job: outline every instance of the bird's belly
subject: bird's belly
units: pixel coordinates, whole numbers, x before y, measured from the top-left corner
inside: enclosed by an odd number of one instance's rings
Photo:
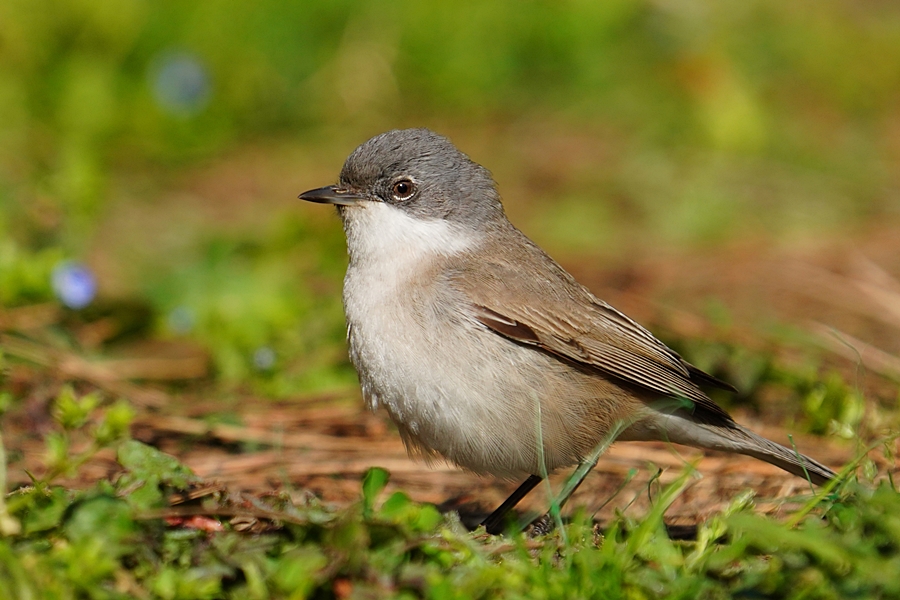
[[[398,294],[344,295],[351,358],[359,374],[363,395],[370,408],[384,407],[396,423],[410,451],[428,458],[438,454],[471,471],[515,478],[523,474],[541,474],[578,461],[595,440],[584,438],[586,404],[559,381],[560,363],[548,356],[504,339],[463,315],[448,313],[443,303],[421,293],[415,302],[397,303]],[[603,436],[602,426],[586,436]],[[347,285],[354,285],[352,273],[348,273]]]
[[[536,410],[509,411],[504,400],[507,391],[485,376],[483,372],[461,357],[466,350],[458,347],[459,354],[435,350],[435,344],[401,343],[384,340],[376,342],[351,325],[351,357],[359,373],[363,395],[370,408],[384,407],[398,427],[411,453],[428,458],[438,454],[459,465],[478,472],[512,476],[535,471],[537,441]]]

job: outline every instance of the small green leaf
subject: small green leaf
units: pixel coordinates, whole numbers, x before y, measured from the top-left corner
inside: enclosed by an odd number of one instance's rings
[[[108,496],[98,496],[76,503],[72,509],[71,515],[65,524],[65,529],[69,539],[76,544],[93,540],[100,540],[105,552],[116,557],[126,550],[135,535],[136,526],[131,516],[131,511],[124,501]]]
[[[383,468],[373,467],[368,470],[364,475],[362,487],[363,503],[363,507],[366,514],[370,513],[377,497],[384,489],[389,479],[389,472]]]
[[[62,432],[51,432],[46,436],[45,443],[47,450],[46,465],[50,473],[64,473],[70,468],[69,459],[69,450],[70,446],[68,436]]]
[[[134,417],[134,411],[128,403],[124,401],[119,401],[111,406],[106,410],[102,420],[94,432],[94,437],[98,446],[103,447],[110,445],[114,442],[128,437],[131,423]]]
[[[187,489],[191,483],[198,480],[193,473],[174,458],[152,447],[133,440],[128,440],[118,447],[117,460],[128,471],[118,479],[116,486],[119,491],[126,494],[126,499],[132,506],[144,509],[158,507],[164,502],[165,494],[161,485],[179,490]]]
[[[306,597],[311,589],[317,584],[318,573],[328,565],[329,560],[319,548],[313,545],[306,545],[289,551],[279,558],[273,577],[274,583],[280,590],[291,593],[293,597],[299,598]]]
[[[177,459],[150,446],[134,440],[128,440],[120,446],[117,453],[117,461],[136,478],[144,480],[153,479],[177,488],[185,488],[192,482],[198,479],[189,469],[180,463]]]
[[[47,493],[36,488],[30,488],[20,493],[15,493],[8,498],[11,506],[15,501],[16,509],[13,514],[21,520],[23,532],[27,535],[52,529],[59,525],[72,502],[72,493],[60,487],[53,487]]]
[[[84,425],[92,412],[99,404],[99,396],[93,392],[78,399],[71,385],[66,385],[61,390],[56,399],[54,406],[54,419],[66,430],[78,429]]]
[[[404,493],[399,491],[392,494],[383,504],[380,510],[380,514],[386,518],[399,520],[405,517],[413,505],[411,499]]]
[[[330,546],[346,558],[350,569],[356,568],[366,560],[366,554],[370,544],[370,530],[358,516],[349,514],[329,529],[324,537],[326,546]]]
[[[419,508],[416,518],[413,524],[414,530],[422,532],[434,531],[443,520],[443,516],[435,506],[430,504],[422,504]]]

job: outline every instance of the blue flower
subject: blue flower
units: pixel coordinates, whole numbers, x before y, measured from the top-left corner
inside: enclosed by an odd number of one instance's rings
[[[58,299],[66,306],[73,309],[80,309],[86,307],[94,299],[97,289],[96,278],[87,266],[76,262],[66,261],[57,265],[52,271],[52,287]]]

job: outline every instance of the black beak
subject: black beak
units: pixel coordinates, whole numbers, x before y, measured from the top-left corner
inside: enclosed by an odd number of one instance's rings
[[[304,200],[319,203],[336,205],[341,206],[352,206],[369,199],[362,195],[337,186],[328,186],[307,191],[299,195],[298,198]]]

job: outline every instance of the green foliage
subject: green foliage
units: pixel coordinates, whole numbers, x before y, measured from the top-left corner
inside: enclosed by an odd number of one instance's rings
[[[363,509],[365,513],[371,514],[374,503],[377,497],[384,489],[388,481],[389,473],[384,469],[375,467],[368,470],[363,477],[362,491]]]
[[[126,471],[117,482],[120,489],[129,490],[125,498],[128,504],[138,509],[160,508],[165,505],[166,492],[188,489],[191,484],[200,481],[189,470],[172,457],[160,452],[152,447],[133,440],[128,440],[119,446],[116,459]]]
[[[30,250],[15,241],[5,229],[0,215],[0,306],[14,306],[38,302],[44,302],[52,299],[51,276],[53,269],[63,258],[63,251],[57,247],[51,247],[35,251]]]
[[[814,433],[825,434],[823,433],[835,434],[848,439],[854,438],[865,408],[865,402],[859,391],[848,386],[840,374],[832,372],[823,378],[819,376],[807,386],[803,404],[807,418],[811,420],[811,429]]]
[[[199,249],[178,266],[149,280],[146,293],[164,320],[160,328],[170,334],[188,335],[204,343],[213,355],[221,384],[230,387],[247,382],[268,396],[282,396],[355,384],[356,378],[347,361],[343,340],[345,326],[340,304],[335,298],[339,273],[343,271],[346,252],[342,237],[320,235],[295,216],[284,216],[267,231],[257,232],[245,239],[224,239],[218,236],[201,244]],[[270,359],[262,360],[260,353],[270,353]]]
[[[199,481],[174,459],[144,444],[128,441],[118,445],[118,460],[124,472],[112,482],[100,482],[88,490],[74,491],[46,485],[19,490],[9,497],[10,516],[23,525],[0,538],[0,593],[5,597],[297,598],[353,594],[370,597],[487,598],[627,597],[720,598],[757,594],[787,598],[888,597],[900,593],[895,575],[900,559],[900,493],[885,484],[869,489],[853,483],[814,499],[821,512],[798,518],[796,527],[755,513],[749,492],[738,496],[726,510],[699,525],[695,542],[674,541],[667,535],[663,519],[667,507],[686,489],[692,470],[662,489],[651,511],[641,517],[620,515],[600,531],[580,512],[560,531],[532,541],[515,533],[506,538],[466,532],[452,515],[442,516],[433,506],[414,503],[400,491],[381,501],[389,476],[383,469],[371,469],[363,479],[360,502],[336,511],[324,510],[314,499],[295,506],[285,497],[254,501],[260,517],[272,523],[265,533],[245,534],[220,517],[221,526],[200,528],[182,520],[164,522],[170,493],[186,494]],[[94,402],[67,392],[60,397],[59,422],[85,422],[79,411]],[[211,496],[196,508],[224,515],[247,513],[246,505],[230,506],[223,496]]]
[[[195,507],[198,513],[221,514],[215,527],[196,525],[169,511],[167,499],[173,492],[185,496],[200,481],[174,459],[145,444],[127,441],[117,444],[121,476],[79,492],[45,484],[20,490],[8,497],[8,516],[22,526],[0,536],[0,595],[8,597],[300,598],[351,594],[369,597],[486,598],[620,598],[727,598],[747,595],[792,598],[892,597],[900,592],[895,574],[900,562],[900,492],[885,484],[869,487],[850,482],[837,489],[825,489],[787,524],[754,512],[751,493],[739,494],[724,511],[699,524],[695,542],[673,541],[666,532],[663,514],[694,476],[691,469],[661,490],[648,514],[637,516],[620,515],[600,530],[580,512],[562,530],[533,540],[514,533],[506,537],[466,532],[453,515],[441,515],[433,506],[418,504],[399,491],[382,500],[389,476],[383,469],[372,469],[363,477],[360,502],[339,510],[325,509],[313,499],[295,505],[285,496],[234,505],[222,495],[209,496]],[[89,427],[96,400],[66,391],[58,398],[57,420],[61,425]],[[226,515],[253,515],[269,523],[262,533],[245,533]]]
[[[96,409],[100,402],[99,394],[91,393],[78,398],[71,386],[65,386],[58,395],[54,407],[54,420],[65,430],[71,430],[80,428],[86,423],[92,412]]]
[[[102,449],[114,445],[128,437],[134,411],[127,402],[119,401],[101,408],[99,395],[92,393],[79,397],[69,385],[62,388],[53,405],[53,417],[60,429],[46,434],[47,462],[48,472],[39,483],[43,486],[51,482],[57,477],[63,475],[73,475],[78,468]],[[91,442],[87,448],[78,453],[72,451],[72,433],[88,425]]]
[[[855,438],[865,410],[865,401],[860,391],[847,383],[839,373],[831,371],[823,375],[816,369],[787,370],[777,369],[772,372],[772,379],[789,387],[792,393],[802,399],[802,414],[810,431],[819,434],[837,435],[849,439]]]

